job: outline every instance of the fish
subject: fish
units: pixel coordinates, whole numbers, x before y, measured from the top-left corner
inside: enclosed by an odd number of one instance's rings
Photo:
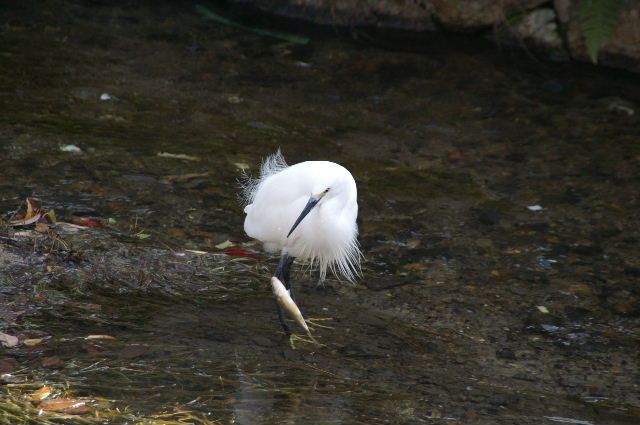
[[[273,276],[271,279],[271,283],[273,294],[274,294],[279,305],[291,315],[313,340],[313,338],[310,331],[301,312],[296,304],[291,297],[289,290],[287,290],[282,282],[277,277]]]

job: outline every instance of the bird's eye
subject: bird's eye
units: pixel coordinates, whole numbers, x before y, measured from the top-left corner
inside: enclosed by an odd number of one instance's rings
[[[330,189],[330,188],[326,188],[324,191],[325,195]]]

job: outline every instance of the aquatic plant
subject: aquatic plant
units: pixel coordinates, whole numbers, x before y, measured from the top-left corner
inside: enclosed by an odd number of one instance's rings
[[[581,25],[588,54],[593,63],[597,63],[600,49],[612,35],[615,29],[618,19],[621,4],[621,0],[582,0],[580,4],[579,13],[579,20]]]

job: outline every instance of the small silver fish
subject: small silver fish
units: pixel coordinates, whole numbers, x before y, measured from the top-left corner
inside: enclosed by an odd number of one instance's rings
[[[313,338],[301,312],[291,297],[289,292],[278,278],[274,276],[271,279],[272,290],[279,305],[291,315],[305,330],[310,337]]]

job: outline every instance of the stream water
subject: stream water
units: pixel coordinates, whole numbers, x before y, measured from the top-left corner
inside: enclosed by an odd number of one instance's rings
[[[546,63],[465,37],[395,34],[364,30],[345,33],[295,23],[279,29],[310,37],[309,44],[293,44],[208,20],[191,3],[135,2],[122,7],[93,2],[19,2],[0,11],[0,213],[7,219],[26,197],[36,198],[64,222],[87,216],[112,224],[73,246],[93,259],[81,275],[72,263],[44,261],[29,252],[18,274],[9,261],[2,262],[1,299],[6,308],[16,302],[13,285],[23,285],[26,312],[18,321],[0,321],[0,331],[49,338],[35,347],[4,349],[0,357],[16,359],[25,378],[68,386],[78,395],[109,399],[125,413],[109,423],[135,423],[143,417],[182,409],[214,423],[263,424],[572,423],[629,424],[640,422],[640,284],[640,142],[640,84],[637,76],[584,66]],[[262,159],[280,147],[290,164],[309,159],[329,159],[349,167],[359,187],[361,245],[366,258],[362,279],[354,286],[331,280],[318,289],[313,274],[297,272],[298,301],[306,316],[318,319],[314,333],[323,346],[300,342],[292,347],[278,327],[268,279],[276,263],[243,235],[238,183],[243,170],[255,174]],[[132,274],[109,282],[90,270],[113,256]],[[125,232],[134,236],[111,249],[108,240]],[[88,334],[112,334],[116,341],[85,341]],[[203,264],[187,249],[215,253]],[[245,251],[227,251],[218,248],[228,239]],[[149,286],[132,283],[135,271]],[[62,151],[71,144],[81,152]],[[187,155],[182,159],[158,154]]]

